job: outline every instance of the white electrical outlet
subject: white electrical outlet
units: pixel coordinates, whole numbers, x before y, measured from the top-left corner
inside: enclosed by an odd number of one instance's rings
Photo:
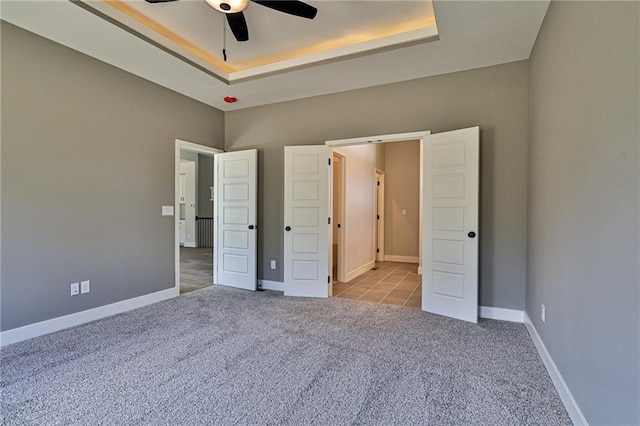
[[[541,304],[541,318],[542,322],[545,322],[546,320],[546,308],[544,304]]]
[[[90,291],[90,280],[86,280],[81,282],[80,289],[81,294],[89,293]]]
[[[77,283],[71,283],[70,286],[70,295],[73,296],[77,295],[80,293],[79,286],[80,288],[80,283],[76,282]]]
[[[276,260],[271,260],[271,269],[275,270],[276,268]]]

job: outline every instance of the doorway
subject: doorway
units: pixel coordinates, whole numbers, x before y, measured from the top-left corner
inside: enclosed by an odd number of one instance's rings
[[[175,284],[179,293],[183,294],[204,288],[213,284],[213,268],[214,232],[213,223],[214,155],[223,151],[216,149],[176,139],[175,222],[176,231],[175,258]]]
[[[332,296],[370,302],[415,307],[421,307],[421,288],[420,277],[417,273],[419,257],[420,187],[420,140],[415,140],[384,143],[362,144],[336,148],[333,153],[334,247],[337,241],[347,248],[345,255],[340,257],[339,262],[346,266],[346,274],[341,274],[332,286]],[[342,209],[338,208],[342,193],[348,194]],[[343,163],[347,163],[346,172],[342,175]],[[341,229],[336,229],[339,223],[345,224]]]
[[[422,264],[422,310],[472,322],[478,321],[478,247],[479,163],[479,149],[480,131],[478,126],[434,134],[429,131],[327,141],[324,146],[285,146],[284,167],[284,289],[285,296],[328,297],[332,286],[331,202],[332,198],[331,173],[332,152],[335,148],[419,139],[421,145],[422,179],[420,213],[424,225],[418,235],[422,249],[418,259]],[[373,216],[358,218],[352,222],[346,217],[348,223],[365,224],[369,233],[373,230]],[[371,269],[366,263],[361,269],[349,270],[348,275],[352,273],[357,276]],[[351,194],[347,189],[344,200],[359,200],[358,194]],[[390,241],[385,238],[385,260]],[[374,176],[369,167],[367,174],[371,180]],[[373,250],[374,242],[372,238],[367,241]],[[345,247],[345,252],[351,254],[351,247]],[[370,213],[374,211],[372,202]]]

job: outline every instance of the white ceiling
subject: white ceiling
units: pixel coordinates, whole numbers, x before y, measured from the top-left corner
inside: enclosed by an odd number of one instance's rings
[[[151,39],[153,44],[67,0],[2,0],[0,17],[4,20],[200,101],[225,111],[373,86],[521,60],[528,58],[550,1],[471,1],[435,0],[433,4],[437,22],[437,32],[433,26],[406,33],[391,41],[395,47],[337,58],[344,51],[322,57],[312,57],[306,65],[298,59],[289,60],[284,67],[270,65],[227,73],[221,72],[183,49],[164,42],[155,34],[124,16],[117,19],[122,24]],[[365,33],[375,27],[389,27],[427,16],[430,10],[429,3],[422,1],[319,1],[308,1],[320,10],[314,22],[286,15],[253,3],[245,11],[250,33],[250,42],[237,43],[229,33],[227,39],[230,65],[242,68],[244,64],[271,57],[280,50],[291,52],[318,41],[329,33],[342,35],[354,28],[348,19],[335,19],[342,13],[347,16],[360,8],[357,30]],[[170,4],[132,3],[135,7],[200,48],[208,55],[220,57],[222,16],[201,1],[184,0]],[[102,0],[92,0],[89,5],[100,11],[107,10]],[[391,3],[407,7],[393,13],[385,13]],[[237,96],[238,103],[228,104],[222,100],[225,95]],[[323,21],[320,17],[324,14],[333,18]],[[110,20],[118,14],[110,13]]]

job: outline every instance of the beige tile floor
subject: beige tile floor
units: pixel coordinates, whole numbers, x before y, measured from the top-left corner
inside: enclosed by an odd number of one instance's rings
[[[419,308],[421,304],[421,276],[417,272],[418,265],[394,262],[375,262],[377,267],[346,283],[333,282],[333,296],[376,303],[380,303]]]

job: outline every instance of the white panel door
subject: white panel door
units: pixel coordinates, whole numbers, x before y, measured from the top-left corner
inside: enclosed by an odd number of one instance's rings
[[[330,277],[329,266],[330,238],[331,225],[329,223],[330,212],[329,193],[330,152],[327,146],[296,146],[285,147],[284,176],[285,185],[284,190],[284,296],[328,297]]]
[[[424,210],[423,265],[423,289],[422,306],[425,311],[477,323],[478,313],[478,215],[479,191],[479,127],[427,135],[424,140]]]
[[[257,290],[257,227],[256,223],[257,211],[257,150],[247,150],[216,154],[214,158],[215,194],[214,206],[215,214],[215,241],[214,248],[216,255],[216,270],[214,270],[214,283],[251,290]]]

